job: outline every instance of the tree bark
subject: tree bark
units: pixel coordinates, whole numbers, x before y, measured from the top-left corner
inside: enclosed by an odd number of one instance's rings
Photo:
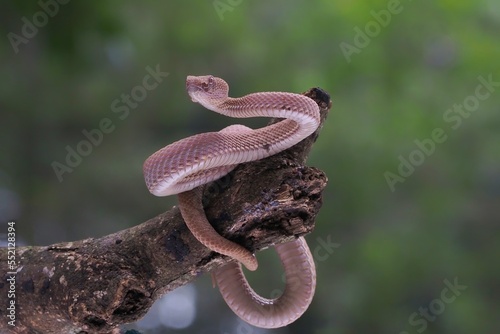
[[[7,248],[0,249],[0,267],[4,277],[0,283],[0,333],[113,333],[120,324],[133,322],[142,317],[157,299],[166,293],[195,279],[201,273],[210,271],[231,260],[202,246],[191,234],[184,223],[178,208],[174,208],[134,227],[97,239],[91,238],[73,242],[67,242],[41,247],[16,247],[17,274],[9,274]],[[321,194],[327,182],[325,174],[318,169],[303,166],[311,147],[320,132],[319,128],[315,133],[290,149],[268,158],[238,166],[233,172],[219,180],[205,186],[203,201],[209,221],[221,235],[238,243],[253,251],[261,250],[271,245],[292,240],[313,230],[315,218],[321,206]],[[330,96],[319,88],[313,88],[303,94],[314,99],[321,108],[321,127],[331,106]],[[8,325],[10,311],[6,308],[12,299],[8,297],[11,278],[15,276],[15,327]]]

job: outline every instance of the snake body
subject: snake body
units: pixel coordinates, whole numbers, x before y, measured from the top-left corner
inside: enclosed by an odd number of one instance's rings
[[[253,253],[239,245],[220,236],[209,223],[204,212],[201,199],[202,191],[198,187],[226,175],[240,163],[258,160],[278,153],[298,143],[316,130],[320,121],[319,108],[313,100],[302,95],[282,92],[265,92],[249,94],[239,98],[228,97],[229,87],[224,80],[211,76],[188,76],[186,82],[187,91],[193,101],[201,104],[208,109],[230,117],[243,118],[262,116],[266,117],[285,118],[282,121],[256,130],[240,125],[232,125],[220,131],[198,134],[178,141],[163,148],[152,155],[145,161],[143,168],[146,185],[151,193],[157,196],[178,195],[181,213],[189,229],[200,242],[212,250],[236,259],[238,263],[230,263],[215,271],[215,279],[225,301],[238,316],[252,325],[265,328],[273,328],[285,326],[300,317],[308,307],[314,294],[316,278],[314,262],[304,237],[300,237],[294,241],[275,246],[285,270],[286,284],[283,294],[275,299],[266,299],[256,294],[251,288],[245,278],[241,268],[240,261],[250,270],[257,270],[257,262]]]

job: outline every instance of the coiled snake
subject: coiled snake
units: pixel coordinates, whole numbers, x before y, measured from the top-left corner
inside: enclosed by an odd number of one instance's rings
[[[253,325],[265,328],[274,328],[286,326],[301,316],[309,306],[315,291],[316,277],[314,261],[304,238],[300,237],[293,241],[275,246],[285,271],[286,285],[283,294],[275,299],[266,299],[256,294],[249,285],[242,271],[240,262],[252,271],[257,269],[257,260],[250,251],[239,245],[220,236],[208,222],[202,204],[202,194],[198,187],[225,175],[241,163],[257,160],[273,155],[296,144],[311,134],[318,128],[320,120],[319,108],[313,100],[302,95],[282,92],[263,92],[250,94],[239,98],[228,97],[229,89],[228,84],[222,79],[212,76],[188,76],[186,82],[187,91],[193,102],[197,102],[211,110],[230,117],[243,118],[260,116],[282,118],[286,120],[255,130],[242,125],[231,125],[218,132],[202,133],[180,140],[163,148],[152,155],[144,162],[143,170],[146,184],[152,195],[161,196],[178,194],[180,210],[185,222],[192,233],[200,242],[213,251],[232,257],[238,261],[227,264],[214,273],[216,282],[224,299],[229,306],[240,318]]]

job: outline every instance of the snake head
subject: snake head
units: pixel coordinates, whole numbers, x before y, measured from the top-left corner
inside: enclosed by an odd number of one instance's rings
[[[200,103],[204,105],[209,101],[224,99],[228,98],[229,86],[223,79],[209,75],[204,76],[188,76],[186,80],[186,89],[192,100],[194,102]]]

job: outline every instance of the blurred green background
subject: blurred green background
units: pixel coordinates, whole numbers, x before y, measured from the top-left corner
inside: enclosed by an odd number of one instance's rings
[[[151,153],[175,140],[200,132],[215,131],[235,122],[258,127],[268,122],[227,119],[192,103],[185,92],[186,75],[214,74],[227,80],[233,97],[259,91],[301,92],[318,85],[331,94],[334,105],[308,163],[325,171],[330,178],[315,231],[306,238],[317,259],[318,289],[310,309],[294,325],[268,332],[239,322],[211,284],[209,274],[165,297],[143,321],[126,328],[138,328],[144,333],[399,333],[499,333],[500,167],[500,4],[497,0],[439,1],[271,1],[265,2],[233,0],[187,2],[133,1],[73,1],[55,6],[52,0],[36,1],[2,1],[0,5],[0,114],[0,220],[5,232],[8,219],[16,219],[19,243],[40,245],[102,236],[140,223],[176,205],[176,197],[157,198],[148,193],[143,180],[142,163]],[[282,287],[281,272],[273,251],[260,253],[260,270],[249,278],[259,293],[268,294]],[[68,150],[79,150],[87,154],[57,175],[53,166],[64,166]],[[86,146],[84,133],[99,129],[104,119],[106,131],[96,145]],[[164,73],[147,82],[150,90],[143,88],[148,73],[157,69]]]

